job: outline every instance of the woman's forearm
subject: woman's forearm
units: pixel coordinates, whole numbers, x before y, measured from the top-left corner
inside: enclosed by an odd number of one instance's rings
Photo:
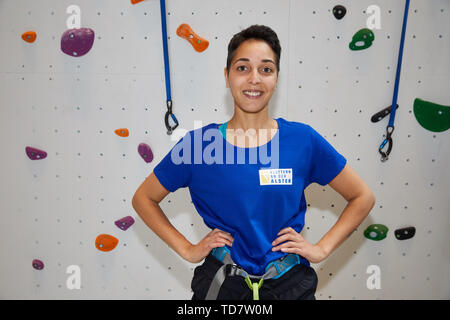
[[[172,225],[160,207],[159,204],[143,196],[142,197],[134,198],[132,203],[135,210],[149,228],[156,234],[171,248],[183,258],[185,258],[187,251],[192,244]]]
[[[355,230],[368,215],[375,203],[375,199],[372,193],[366,193],[354,199],[350,200],[335,224],[322,238],[317,244],[323,249],[327,257]]]

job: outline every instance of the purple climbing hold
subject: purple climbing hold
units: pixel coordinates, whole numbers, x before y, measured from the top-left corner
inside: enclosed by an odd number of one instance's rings
[[[39,160],[43,159],[47,157],[47,153],[45,151],[35,148],[27,146],[26,149],[26,153],[28,157],[32,160]]]
[[[153,159],[153,153],[149,145],[148,145],[144,143],[140,143],[138,147],[138,151],[142,158],[148,163],[152,161]]]
[[[35,259],[32,262],[32,266],[37,270],[42,270],[44,268],[44,264],[41,260]]]
[[[116,221],[115,220],[115,225],[124,231],[126,231],[130,226],[134,224],[135,220],[130,216],[126,216],[126,217],[120,219]]]
[[[89,28],[76,28],[74,29],[69,29],[64,32],[61,38],[61,50],[65,53],[71,56],[75,57],[79,57],[84,55],[89,52],[93,45],[94,39],[94,31]]]

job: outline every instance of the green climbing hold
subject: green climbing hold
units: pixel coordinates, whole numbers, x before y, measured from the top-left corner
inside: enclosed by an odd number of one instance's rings
[[[380,224],[373,224],[369,226],[368,226],[366,230],[364,232],[364,236],[369,239],[371,240],[378,241],[383,240],[387,235],[389,229],[384,225]]]
[[[417,98],[414,101],[413,110],[414,108],[414,114],[417,120],[422,127],[430,131],[435,132],[440,132],[445,131],[450,128],[450,106],[441,105]]]
[[[349,44],[349,48],[352,50],[362,50],[367,48],[371,46],[373,41],[374,41],[374,34],[370,29],[366,28],[364,28],[355,33],[356,34],[352,37],[352,41]]]

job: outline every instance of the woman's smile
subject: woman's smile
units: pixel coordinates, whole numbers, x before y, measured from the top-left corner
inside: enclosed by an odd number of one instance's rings
[[[241,92],[247,97],[247,98],[252,100],[261,98],[264,93],[263,91],[257,90],[245,90]]]

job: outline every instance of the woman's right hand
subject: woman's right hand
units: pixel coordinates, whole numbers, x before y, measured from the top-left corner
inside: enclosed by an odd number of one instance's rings
[[[226,246],[224,245],[232,246],[234,238],[228,233],[218,229],[214,229],[205,236],[198,244],[190,246],[185,254],[184,259],[192,263],[197,263],[201,261],[210,253],[213,248]]]

